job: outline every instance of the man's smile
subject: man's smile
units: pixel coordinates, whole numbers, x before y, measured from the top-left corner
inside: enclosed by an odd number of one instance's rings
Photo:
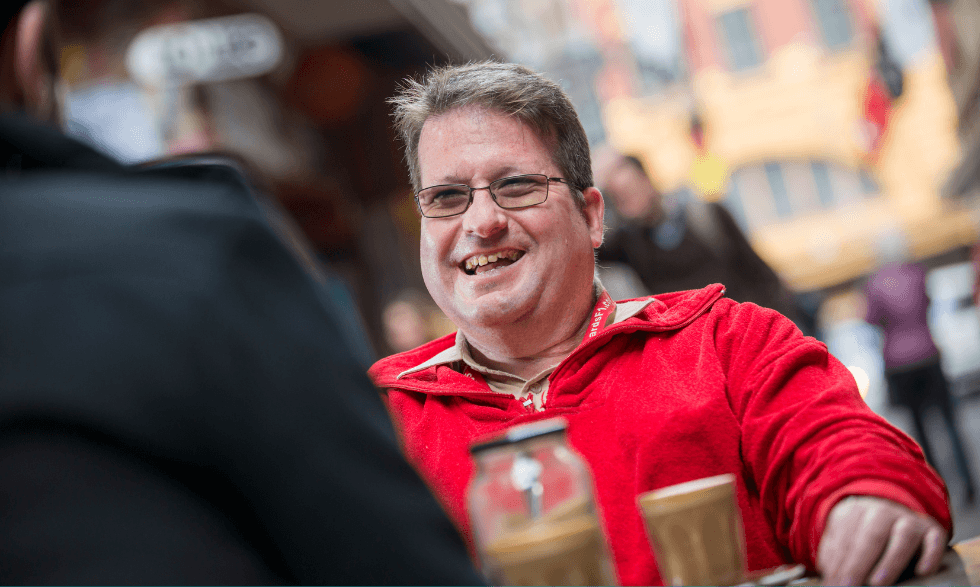
[[[464,271],[469,275],[480,274],[510,265],[514,263],[524,255],[523,251],[512,249],[507,249],[492,252],[477,254],[467,258],[463,264]]]

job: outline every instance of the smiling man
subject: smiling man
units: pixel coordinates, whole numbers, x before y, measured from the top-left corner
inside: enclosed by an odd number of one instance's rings
[[[568,439],[592,467],[603,529],[622,584],[655,584],[661,580],[636,504],[638,494],[677,483],[730,472],[735,476],[751,571],[797,560],[822,573],[827,583],[891,583],[917,555],[916,573],[935,570],[948,538],[951,524],[946,488],[911,440],[870,411],[859,396],[852,376],[818,341],[803,336],[789,320],[774,311],[725,299],[722,284],[615,304],[594,277],[594,251],[602,242],[603,198],[593,184],[587,139],[569,100],[556,84],[518,65],[481,63],[433,70],[422,83],[410,81],[393,103],[422,220],[420,253],[424,280],[434,300],[459,328],[457,333],[375,363],[371,370],[401,431],[406,452],[468,534],[465,491],[474,469],[467,449],[473,440],[517,424],[561,414],[569,421]]]

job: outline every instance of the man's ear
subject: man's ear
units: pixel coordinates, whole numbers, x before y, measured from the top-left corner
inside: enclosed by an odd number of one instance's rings
[[[601,246],[603,238],[604,226],[603,222],[604,216],[604,201],[602,195],[596,187],[589,187],[582,191],[585,201],[585,205],[583,211],[590,233],[593,249],[597,249]]]
[[[20,87],[27,110],[32,113],[47,112],[51,109],[51,103],[54,98],[52,94],[52,77],[55,73],[48,66],[43,55],[45,39],[46,23],[49,13],[49,6],[43,0],[34,0],[26,5],[21,11],[16,27],[14,43],[14,71],[17,83]]]

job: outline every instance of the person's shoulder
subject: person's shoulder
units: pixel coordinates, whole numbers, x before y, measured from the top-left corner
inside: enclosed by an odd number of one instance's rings
[[[6,169],[6,178],[16,177],[23,173],[30,173],[38,171],[65,170],[73,169],[83,171],[119,172],[125,168],[121,164],[78,140],[71,137],[49,124],[38,121],[22,113],[12,113],[0,116],[0,161]]]
[[[440,354],[454,347],[457,334],[454,332],[407,351],[394,354],[376,361],[368,370],[368,374],[376,386],[383,388],[395,386],[401,375],[408,371],[424,370],[427,364]]]
[[[173,158],[155,161],[128,168],[129,173],[144,180],[150,180],[157,179],[164,182],[181,182],[185,181],[221,184],[232,187],[244,192],[249,192],[253,191],[247,179],[247,172],[235,159],[219,155],[206,155]]]
[[[728,209],[725,205],[718,201],[705,201],[704,203],[706,208],[710,210],[715,214],[722,217],[727,218],[734,220],[734,218]]]
[[[719,305],[723,308],[733,302],[725,297],[725,286],[717,282],[700,289],[669,292],[628,300],[619,301],[617,312],[628,310],[632,304],[643,304],[643,308],[630,317],[634,324],[643,324],[645,329],[651,329],[657,331],[666,331],[678,329],[688,326],[699,317],[715,309]]]
[[[659,336],[663,333],[684,333],[686,341],[693,335],[702,341],[711,340],[720,348],[735,348],[745,345],[752,348],[762,348],[774,344],[785,344],[794,345],[803,339],[803,334],[792,320],[775,310],[749,302],[739,302],[725,296],[724,285],[713,284],[702,289],[672,292],[618,303],[622,307],[642,302],[647,302],[644,308],[626,320],[620,333],[632,335],[643,331],[649,336]]]
[[[266,223],[264,210],[257,198],[234,170],[218,166],[172,169],[145,169],[124,167],[91,169],[52,166],[23,172],[0,188],[4,195],[0,200],[0,215],[21,223],[23,231],[38,230],[59,242],[89,234],[100,242],[139,236],[142,229],[144,237],[167,234],[181,235],[193,231],[196,235],[215,234],[204,225],[228,227],[246,222],[255,229]]]
[[[68,206],[74,214],[84,214],[89,210],[96,214],[106,214],[105,209],[189,207],[198,209],[216,206],[226,209],[236,206],[257,207],[245,174],[232,158],[216,154],[164,159],[132,165],[125,165],[51,126],[21,114],[0,115],[0,166],[6,170],[2,177],[5,206],[27,212],[45,210],[57,213],[57,208]]]
[[[739,323],[746,321],[792,321],[776,310],[750,302],[739,302],[727,296],[727,288],[718,282],[700,289],[659,294],[651,297],[655,301],[644,313],[643,318],[659,324],[674,324],[686,326],[699,316],[709,314],[717,320]]]

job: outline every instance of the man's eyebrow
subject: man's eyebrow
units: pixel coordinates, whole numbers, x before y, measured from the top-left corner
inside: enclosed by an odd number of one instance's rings
[[[442,178],[438,183],[439,185],[446,184],[468,184],[468,180],[461,176],[451,175]]]
[[[491,181],[505,177],[526,173],[511,165],[508,165],[495,169],[494,173],[490,174]],[[450,175],[442,178],[436,185],[451,184],[457,184],[470,185],[470,178],[459,175]]]
[[[509,165],[502,168],[498,169],[493,179],[496,179],[526,173],[526,171],[520,170],[515,167],[511,165]]]

